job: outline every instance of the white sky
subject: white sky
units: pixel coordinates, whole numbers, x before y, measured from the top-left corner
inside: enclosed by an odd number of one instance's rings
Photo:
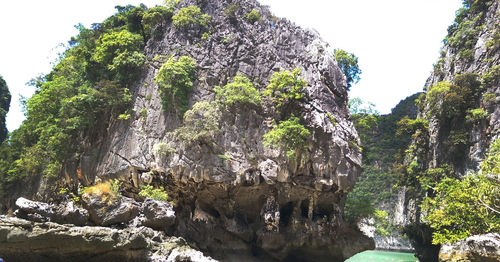
[[[271,9],[277,16],[285,17],[301,26],[316,29],[333,48],[342,48],[357,55],[362,70],[361,81],[351,88],[350,97],[358,97],[376,104],[381,113],[386,113],[402,99],[421,90],[438,56],[442,40],[446,34],[446,29],[453,21],[455,12],[461,5],[461,0],[310,0],[259,0],[263,4],[271,5]],[[145,3],[149,7],[162,3],[162,0],[44,0],[3,1],[0,10],[0,73],[7,83],[13,96],[7,120],[7,128],[11,131],[17,128],[24,118],[19,101],[21,95],[28,97],[35,91],[30,87],[24,86],[26,82],[40,74],[49,72],[58,52],[57,45],[66,42],[78,32],[73,26],[81,23],[88,27],[93,23],[101,22],[115,12],[114,6],[120,5]]]

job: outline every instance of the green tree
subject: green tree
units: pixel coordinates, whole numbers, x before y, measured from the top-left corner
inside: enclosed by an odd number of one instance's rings
[[[6,117],[7,114],[9,110],[11,98],[11,94],[10,93],[7,85],[1,75],[0,78],[0,144],[7,138]]]
[[[296,68],[292,72],[285,70],[280,72],[274,73],[270,80],[269,84],[264,91],[262,95],[269,96],[275,103],[278,108],[284,105],[303,98],[304,96],[304,88],[307,86],[307,82],[303,80],[300,76],[300,69]]]
[[[270,131],[264,135],[263,140],[264,145],[276,148],[280,148],[285,151],[288,158],[293,158],[297,156],[297,153],[301,152],[307,149],[307,141],[310,135],[310,131],[304,126],[300,123],[300,119],[292,115],[288,120],[282,121],[279,124],[274,126],[271,131]]]
[[[255,88],[252,82],[248,78],[241,75],[238,75],[233,78],[231,83],[229,83],[223,87],[217,87],[213,90],[216,92],[216,98],[220,101],[222,101],[225,105],[230,106],[234,104],[248,104],[261,105],[261,99],[259,91]]]
[[[198,6],[189,6],[180,9],[176,14],[172,17],[174,25],[182,29],[194,29],[199,28],[204,29],[208,28],[208,25],[211,19],[210,15],[202,13]]]
[[[164,110],[170,107],[176,110],[181,116],[187,111],[188,107],[189,97],[195,78],[196,63],[194,62],[193,58],[187,56],[183,56],[177,59],[170,57],[167,62],[163,64],[155,78],[155,82],[159,85],[159,89],[162,100]]]
[[[342,72],[343,72],[346,77],[347,89],[349,90],[353,83],[357,83],[360,79],[360,75],[362,72],[358,64],[358,57],[351,53],[349,53],[341,49],[334,49],[334,55]]]

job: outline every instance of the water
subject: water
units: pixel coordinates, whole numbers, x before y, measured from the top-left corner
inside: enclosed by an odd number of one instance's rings
[[[369,250],[371,251],[366,251],[358,254],[345,261],[348,262],[418,262],[418,259],[414,257],[414,255],[410,253],[393,252],[387,251]]]

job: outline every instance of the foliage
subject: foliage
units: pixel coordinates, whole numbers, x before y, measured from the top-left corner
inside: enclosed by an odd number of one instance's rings
[[[208,145],[212,144],[216,135],[219,133],[219,125],[221,113],[216,102],[198,102],[193,105],[193,108],[185,113],[184,118],[184,125],[176,130],[173,134],[184,142],[188,144],[196,142],[204,143]]]
[[[491,232],[499,232],[500,226],[500,140],[496,140],[490,147],[490,151],[485,159],[482,163],[480,172],[476,174],[470,174],[460,180],[449,178],[444,179],[434,187],[434,197],[427,197],[423,203],[422,208],[427,211],[426,219],[431,227],[435,230],[433,234],[433,243],[438,244],[442,244],[459,240],[475,234],[481,234]]]
[[[225,14],[229,21],[233,22],[233,23],[237,21],[237,12],[239,11],[240,7],[236,4],[230,4],[226,7],[225,12]]]
[[[208,25],[211,19],[211,16],[207,14],[203,14],[198,6],[189,6],[180,9],[172,18],[174,25],[182,29],[187,29],[200,28],[204,29],[208,28]]]
[[[350,99],[348,103],[349,111],[351,115],[363,114],[368,115],[378,115],[379,113],[374,103],[364,101],[360,98],[359,97],[355,97],[355,98]]]
[[[78,24],[79,35],[72,38],[67,49],[50,73],[33,81],[36,90],[34,95],[25,103],[26,119],[18,130],[12,132],[7,143],[3,144],[1,150],[3,154],[0,169],[0,183],[4,193],[24,183],[40,177],[56,178],[68,164],[78,162],[85,151],[94,144],[110,120],[122,114],[125,119],[131,103],[131,96],[127,85],[138,76],[145,59],[142,49],[146,38],[142,29],[142,16],[146,10],[145,6],[117,6],[118,12],[100,24],[95,24],[90,29]],[[80,137],[87,137],[86,141],[81,141]]]
[[[249,79],[241,75],[238,75],[233,78],[231,83],[228,84],[223,87],[216,87],[214,90],[216,94],[216,98],[220,101],[227,106],[231,106],[235,104],[248,104],[261,105],[261,99],[259,91],[257,90]]]
[[[360,79],[360,75],[362,72],[358,64],[358,57],[351,53],[349,53],[341,49],[334,49],[334,55],[342,72],[343,72],[346,77],[347,89],[349,90],[353,83],[357,83]]]
[[[121,195],[119,191],[120,186],[123,183],[117,180],[110,180],[112,181],[108,181],[97,183],[96,185],[88,187],[83,189],[84,195],[98,197],[105,200],[113,200],[117,198],[121,197]]]
[[[489,116],[488,112],[487,112],[482,108],[477,108],[475,109],[471,109],[467,111],[467,113],[466,120],[469,122],[479,122],[479,121],[487,119]]]
[[[332,114],[328,113],[326,114],[329,119],[331,124],[334,126],[338,125],[337,124],[337,122],[335,118]]]
[[[247,20],[252,24],[258,21],[262,20],[262,18],[260,13],[257,9],[253,8],[247,15]]]
[[[102,35],[97,43],[95,52],[93,58],[96,62],[106,66],[109,71],[115,74],[118,80],[125,81],[129,80],[134,77],[133,72],[138,72],[137,69],[141,67],[145,60],[145,56],[142,53],[142,49],[143,41],[140,35],[134,34],[126,30],[123,30],[119,32],[113,32]]]
[[[155,188],[151,185],[143,185],[142,187],[141,185],[141,190],[139,193],[140,196],[147,198],[151,198],[155,200],[166,202],[168,201],[168,193],[162,188]]]
[[[471,101],[468,99],[472,94],[471,90],[466,87],[461,87],[455,84],[448,82],[439,82],[432,86],[427,93],[426,102],[429,106],[429,116],[433,116],[443,121],[449,120],[458,117],[464,116],[465,112],[469,105]]]
[[[8,88],[6,83],[2,77],[1,75],[0,77],[0,143],[2,143],[7,137],[7,131],[5,119],[10,107],[11,95]]]
[[[165,156],[173,151],[173,149],[168,146],[169,145],[163,142],[160,142],[154,146],[153,151],[156,155],[161,155]]]
[[[192,58],[187,56],[183,56],[178,59],[170,57],[167,62],[163,64],[155,78],[155,82],[159,85],[160,95],[162,98],[163,109],[172,108],[176,110],[178,114],[183,115],[188,108],[188,102],[191,89],[193,85],[193,81],[195,80],[195,74],[196,64]]]
[[[271,98],[278,108],[284,105],[303,98],[304,96],[304,88],[308,85],[300,76],[300,69],[295,69],[291,72],[287,70],[280,72],[274,73],[270,80],[270,84],[266,88],[263,93],[263,95],[272,97]]]
[[[264,145],[272,147],[278,147],[285,151],[288,158],[292,158],[296,156],[299,152],[307,149],[307,141],[310,135],[310,131],[300,123],[300,119],[292,115],[288,120],[282,121],[278,125],[274,125],[271,131],[270,131],[264,135],[263,140]]]
[[[162,23],[173,16],[173,7],[157,6],[149,9],[144,14],[142,18],[142,22],[144,29],[145,33],[149,35],[157,36],[162,33],[161,28]]]

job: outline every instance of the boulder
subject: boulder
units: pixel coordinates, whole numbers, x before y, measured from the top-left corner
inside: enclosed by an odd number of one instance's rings
[[[107,226],[115,224],[127,223],[139,215],[141,205],[133,199],[126,197],[121,197],[113,199],[108,199],[97,196],[89,195],[85,195],[82,199],[84,200],[85,204],[90,216],[90,220],[97,225],[103,226]]]
[[[439,261],[444,262],[496,262],[500,261],[500,234],[496,233],[488,233],[490,234],[477,235],[461,240],[453,244],[446,244],[442,246],[439,255]]]
[[[175,213],[172,204],[169,202],[160,201],[149,198],[147,198],[142,204],[141,216],[137,217],[139,225],[149,227],[153,229],[160,230],[164,230],[168,227],[174,224],[175,220]]]

